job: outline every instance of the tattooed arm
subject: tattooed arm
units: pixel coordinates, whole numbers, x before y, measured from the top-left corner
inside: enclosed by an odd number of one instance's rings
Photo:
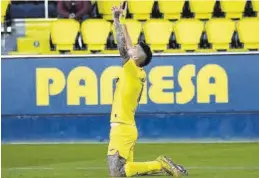
[[[123,60],[123,64],[127,62],[130,57],[129,56],[127,51],[128,49],[128,47],[125,36],[126,36],[125,33],[126,33],[124,25],[120,24],[120,20],[119,19],[122,12],[121,9],[114,8],[113,12],[114,14],[114,23],[116,34],[117,46],[121,56]]]
[[[125,38],[126,42],[127,49],[131,48],[132,46],[133,48],[133,45],[130,37],[127,29],[127,26],[123,24],[124,25],[122,25]]]

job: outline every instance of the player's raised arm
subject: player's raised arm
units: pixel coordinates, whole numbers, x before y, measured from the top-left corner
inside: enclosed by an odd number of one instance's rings
[[[116,33],[116,37],[118,49],[123,60],[123,64],[124,63],[130,58],[128,54],[128,46],[126,41],[125,34],[125,30],[122,28],[126,28],[120,23],[120,18],[123,13],[123,9],[121,8],[113,7],[112,9],[113,13],[114,23]]]
[[[127,27],[125,23],[125,21],[127,10],[127,2],[125,2],[125,6],[122,12],[122,14],[120,20],[124,22],[120,22],[122,26],[124,34],[124,35],[126,42],[127,49],[132,48],[133,46],[131,39],[128,32]],[[122,9],[122,4],[121,7]]]
[[[125,24],[122,24],[123,32],[124,32],[124,36],[126,41],[126,46],[128,50],[130,48],[133,47],[131,39],[128,33],[128,32],[127,28]]]

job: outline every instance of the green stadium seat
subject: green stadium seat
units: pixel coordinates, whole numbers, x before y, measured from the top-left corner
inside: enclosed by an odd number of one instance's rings
[[[244,18],[238,22],[237,25],[237,29],[239,36],[240,42],[244,44],[244,48],[249,50],[254,49],[259,49],[259,18]]]
[[[128,1],[128,6],[129,12],[133,14],[133,18],[137,20],[145,20],[150,19],[150,17],[154,3],[154,0],[143,1],[135,0],[132,0]]]
[[[214,5],[215,7],[216,0],[189,0],[190,5],[190,9],[192,13],[193,12],[195,16],[195,18],[200,19],[210,19],[212,16],[214,9]]]
[[[84,44],[88,45],[87,46],[87,50],[90,51],[94,50],[99,51],[103,51],[105,48],[106,43],[110,32],[111,32],[111,23],[105,20],[101,19],[90,19],[85,21],[84,21],[81,26],[81,31]]]
[[[177,43],[179,43],[181,47],[182,50],[197,50],[198,48],[198,44],[200,43],[200,39],[203,31],[204,31],[204,23],[198,20],[194,19],[182,19],[176,22],[174,30],[176,38]]]
[[[212,48],[216,50],[229,50],[231,41],[235,30],[235,22],[229,19],[211,19],[206,23],[205,27],[207,34],[209,43],[213,44],[212,45]]]
[[[161,13],[163,13],[164,20],[165,19],[169,19],[171,20],[176,19],[180,19],[183,9],[185,1],[186,0],[178,0],[180,1],[170,0],[165,1],[161,0],[163,1],[158,1],[159,9]]]
[[[246,0],[230,0],[232,1],[227,0],[223,0],[221,1],[220,2],[222,11],[226,13],[226,18],[237,19],[238,19],[242,18],[246,3]]]
[[[167,45],[168,45],[171,34],[173,30],[173,23],[167,20],[156,19],[158,20],[152,19],[154,20],[149,20],[145,22],[144,27],[144,32],[146,43],[150,45],[151,49],[154,51],[163,51],[167,49]]]

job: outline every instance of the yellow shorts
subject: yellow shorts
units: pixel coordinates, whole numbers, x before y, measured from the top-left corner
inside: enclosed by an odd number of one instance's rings
[[[138,134],[136,126],[123,124],[115,123],[111,123],[110,136],[110,140],[109,144],[108,151],[107,155],[113,155],[117,152],[119,152],[119,155],[124,158],[128,161],[133,161],[133,153],[135,144],[137,140]]]

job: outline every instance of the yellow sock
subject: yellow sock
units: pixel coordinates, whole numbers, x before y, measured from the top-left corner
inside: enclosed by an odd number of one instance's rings
[[[139,175],[152,174],[161,172],[161,168],[162,170],[161,164],[157,161],[151,161],[149,162],[130,162],[126,163],[124,167],[126,174],[127,178],[128,177],[136,175]]]

